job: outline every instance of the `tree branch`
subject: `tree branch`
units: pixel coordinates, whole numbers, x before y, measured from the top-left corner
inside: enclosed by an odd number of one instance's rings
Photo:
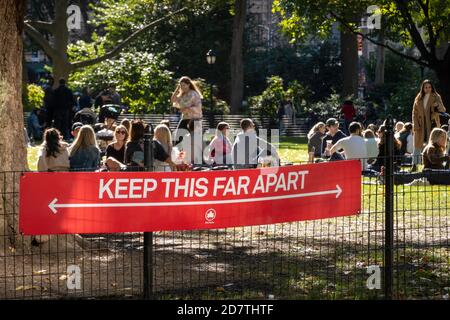
[[[436,62],[436,56],[432,56],[427,49],[419,32],[405,4],[405,0],[395,0],[397,7],[406,23],[406,27],[408,30],[415,44],[423,57],[425,57],[427,61],[431,64]]]
[[[432,56],[436,57],[436,46],[437,38],[433,30],[429,17],[429,1],[427,0],[425,4],[420,0],[418,0],[419,4],[422,9],[423,13],[424,11],[425,20],[427,27],[428,32],[430,39],[430,48]]]
[[[114,49],[99,57],[83,61],[80,61],[71,63],[71,70],[82,68],[96,64],[103,61],[107,59],[113,58],[115,56],[129,44],[138,37],[145,32],[155,25],[163,21],[172,16],[182,12],[188,8],[183,8],[176,11],[154,21],[148,24],[141,29],[136,31],[127,38],[118,44]]]
[[[58,52],[52,47],[48,41],[44,38],[42,34],[38,32],[35,28],[28,23],[24,23],[25,29],[25,31],[30,37],[32,39],[41,47],[50,58],[54,59],[59,56]]]
[[[425,62],[420,59],[417,59],[403,53],[384,43],[375,40],[362,33],[355,30],[342,18],[337,15],[333,12],[328,12],[339,22],[346,28],[353,33],[361,36],[365,39],[374,44],[385,48],[398,55],[404,58],[426,67],[429,67],[429,64]]]
[[[50,22],[38,21],[28,21],[30,20],[24,22],[29,25],[36,29],[40,29],[51,33],[54,33],[55,24]]]

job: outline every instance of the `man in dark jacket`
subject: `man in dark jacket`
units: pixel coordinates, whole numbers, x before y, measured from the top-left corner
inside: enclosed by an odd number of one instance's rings
[[[331,118],[326,121],[327,135],[323,138],[322,147],[322,151],[323,157],[327,158],[331,156],[331,160],[341,160],[345,159],[338,153],[334,153],[333,155],[328,155],[326,154],[327,144],[331,146],[335,144],[341,139],[346,137],[346,135],[340,130],[339,129],[339,123],[336,118]],[[340,151],[342,150],[337,150]]]
[[[54,118],[55,102],[53,86],[54,85],[54,81],[52,77],[48,78],[48,82],[44,87],[44,108],[46,112],[46,127],[52,127],[53,125]]]
[[[73,107],[75,106],[75,102],[73,94],[71,90],[66,87],[66,83],[64,79],[59,79],[59,87],[54,91],[55,101],[55,127],[59,130],[66,140],[70,139],[70,131],[69,133],[70,126],[70,122],[72,117]]]

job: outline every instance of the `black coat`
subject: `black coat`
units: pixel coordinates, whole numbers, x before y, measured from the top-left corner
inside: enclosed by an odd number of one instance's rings
[[[71,111],[75,104],[75,102],[73,94],[71,90],[64,85],[60,85],[57,89],[54,90],[55,108],[55,113],[67,113]]]

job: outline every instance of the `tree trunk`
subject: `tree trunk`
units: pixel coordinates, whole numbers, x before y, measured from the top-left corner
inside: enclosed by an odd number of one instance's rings
[[[18,194],[13,191],[17,191],[19,175],[11,172],[26,170],[27,156],[25,142],[22,100],[22,68],[23,48],[22,39],[23,23],[26,7],[26,0],[2,0],[0,4],[0,121],[0,236],[0,255],[15,245],[17,238],[17,217],[13,214],[17,212]]]
[[[342,94],[344,97],[352,95],[357,96],[358,90],[358,59],[357,36],[353,33],[346,29],[342,29],[340,35],[341,55],[341,59],[343,74],[343,85]]]
[[[67,82],[70,71],[70,63],[67,56],[67,49],[69,42],[69,32],[67,26],[67,21],[68,17],[67,14],[68,0],[59,0],[55,2],[55,20],[54,22],[56,26],[54,34],[54,47],[59,57],[52,57],[53,67],[53,76],[55,80],[54,86],[57,88],[59,79],[65,79]]]
[[[439,81],[439,94],[441,95],[445,108],[446,106],[447,112],[450,112],[450,62],[448,61],[443,63],[442,62],[442,67],[436,70],[435,70],[437,77]]]
[[[239,113],[242,104],[244,87],[244,76],[243,53],[243,41],[246,18],[247,0],[235,0],[234,7],[235,14],[233,24],[233,33],[232,46],[230,58],[231,76],[231,113],[235,114]]]
[[[375,85],[380,85],[384,84],[385,70],[385,49],[384,47],[379,45],[376,49],[376,59],[375,80]],[[379,38],[379,42],[384,44],[385,41],[384,36],[384,32],[383,28],[380,32]]]

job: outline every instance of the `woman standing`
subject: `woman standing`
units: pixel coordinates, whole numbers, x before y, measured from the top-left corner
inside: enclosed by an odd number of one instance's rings
[[[71,170],[80,171],[94,171],[99,168],[100,162],[100,151],[97,144],[94,131],[91,126],[85,125],[81,127],[77,137],[70,148],[69,154],[70,156],[70,166]]]
[[[60,133],[57,129],[51,128],[45,131],[44,136],[44,141],[38,155],[38,160],[37,165],[38,171],[69,171],[70,166],[68,148],[68,144],[62,141],[62,138]]]
[[[431,132],[434,127],[440,127],[439,114],[441,112],[445,112],[446,110],[443,104],[440,96],[436,91],[431,81],[429,80],[424,80],[421,86],[421,89],[415,99],[412,112],[413,129],[414,139],[413,170],[416,171],[416,165],[420,163],[420,155],[423,149],[425,143],[427,143]]]
[[[179,142],[181,137],[187,134],[187,126],[190,120],[194,120],[194,131],[201,131],[202,127],[202,104],[201,99],[203,98],[201,93],[197,86],[192,81],[189,77],[183,76],[179,81],[179,83],[176,89],[173,93],[171,99],[172,104],[182,112],[182,116],[175,132],[175,141]],[[177,131],[181,129],[185,129],[185,134]]]

